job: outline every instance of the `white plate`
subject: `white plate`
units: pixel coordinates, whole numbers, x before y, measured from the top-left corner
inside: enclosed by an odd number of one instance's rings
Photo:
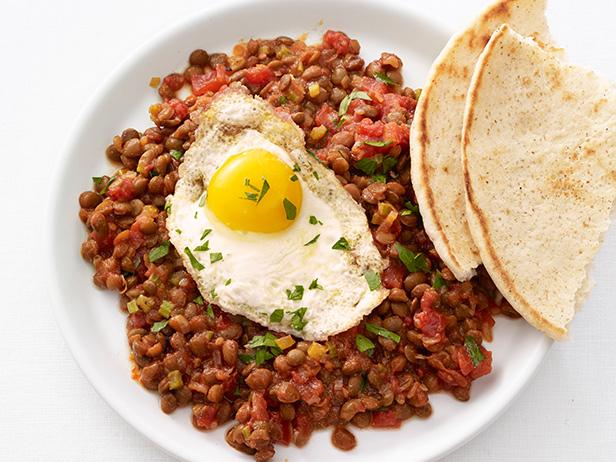
[[[105,160],[104,151],[113,135],[130,126],[143,129],[151,125],[147,113],[148,106],[157,100],[157,93],[147,85],[151,76],[161,76],[184,65],[190,51],[198,47],[211,51],[228,51],[240,39],[254,37],[296,36],[309,32],[309,40],[317,40],[326,28],[344,31],[362,43],[362,55],[367,62],[378,57],[381,50],[394,52],[403,59],[406,82],[415,87],[421,85],[430,65],[450,35],[405,4],[392,1],[350,1],[303,0],[292,2],[265,0],[257,2],[234,3],[205,11],[161,34],[125,61],[93,98],[74,129],[58,166],[49,217],[50,232],[51,293],[56,315],[67,342],[81,368],[102,397],[129,423],[168,452],[189,461],[218,460],[251,460],[227,446],[222,429],[205,434],[192,427],[187,408],[168,416],[159,411],[158,395],[144,389],[131,379],[128,345],[125,336],[125,316],[119,311],[117,294],[96,289],[91,280],[93,268],[80,257],[79,250],[86,231],[78,219],[78,194],[91,186],[91,177],[111,172],[112,168]],[[332,448],[329,431],[316,432],[305,449],[277,447],[277,460],[308,461],[331,459],[361,461],[387,460],[424,461],[438,458],[469,440],[505,409],[536,370],[551,345],[550,341],[522,322],[499,318],[495,330],[495,340],[491,346],[494,353],[494,372],[473,384],[471,401],[463,404],[446,394],[430,395],[434,414],[427,420],[411,419],[398,430],[355,430],[359,443],[355,450],[345,453]]]

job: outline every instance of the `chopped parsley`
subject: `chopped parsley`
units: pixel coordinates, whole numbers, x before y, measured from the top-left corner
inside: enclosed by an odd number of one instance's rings
[[[162,320],[164,321],[155,322],[151,327],[151,332],[157,333],[164,329],[168,324],[169,321],[167,320]]]
[[[254,202],[258,202],[257,201],[258,198],[257,193],[244,192],[245,197],[240,199],[242,199],[249,200]]]
[[[184,154],[182,151],[176,150],[171,150],[170,153],[171,157],[172,157],[178,161],[182,158]]]
[[[400,212],[400,215],[403,216],[410,215],[414,213],[419,215],[419,206],[413,204],[409,201],[405,201],[404,206],[405,204],[405,209]]]
[[[185,253],[188,257],[190,261],[191,265],[194,269],[200,270],[204,269],[204,265],[199,262],[188,247],[185,247],[184,251]]]
[[[397,242],[396,242],[394,246],[398,252],[398,256],[400,260],[405,266],[409,272],[424,272],[428,271],[428,266],[426,257],[420,253],[416,254]]]
[[[370,290],[373,291],[377,289],[381,285],[381,281],[380,274],[376,272],[371,270],[367,270],[364,274],[364,276],[368,284]]]
[[[349,243],[345,237],[341,237],[332,247],[333,248],[331,249],[348,251],[352,249],[351,248]]]
[[[193,302],[198,305],[202,305],[204,304],[204,300],[202,296],[200,295],[199,295],[193,299]]]
[[[160,245],[154,248],[150,251],[148,255],[150,262],[154,262],[168,255],[170,247],[170,241],[165,241]]]
[[[364,144],[369,146],[376,147],[386,147],[390,145],[391,143],[391,141],[376,140],[367,140],[369,141],[365,141]]]
[[[437,290],[444,286],[448,285],[442,276],[441,272],[437,270],[435,274],[433,285],[433,288],[437,289]]]
[[[378,175],[373,175],[372,178],[374,182],[386,183],[386,177],[385,175],[377,174]]]
[[[298,178],[296,174],[293,174],[290,178],[291,181],[294,182],[298,181]]]
[[[355,99],[360,99],[364,100],[371,101],[370,97],[367,92],[361,91],[353,91],[343,99],[340,104],[339,109],[339,116],[341,117],[347,113],[350,103]]]
[[[168,201],[167,200],[164,207],[164,211],[168,214],[171,212],[172,204]]]
[[[218,296],[216,291],[215,287],[211,289],[210,294],[210,298],[212,299],[214,299]]]
[[[296,206],[290,201],[286,198],[284,198],[283,201],[283,206],[285,211],[286,219],[289,220],[294,220],[296,216],[297,210]]]
[[[293,328],[298,331],[302,331],[307,323],[307,321],[303,319],[307,310],[307,307],[302,307],[297,310],[291,313],[292,315],[290,323]]]
[[[259,365],[270,359],[282,353],[282,351],[276,343],[276,337],[269,332],[268,332],[261,336],[254,336],[245,346],[254,350],[255,350],[254,355],[243,355],[240,359],[244,362],[250,362],[254,360],[256,365]]]
[[[315,225],[317,224],[322,225],[323,223],[319,220],[318,220],[316,216],[312,215],[309,218],[309,222],[311,225]]]
[[[308,246],[313,244],[316,243],[320,236],[320,234],[316,234],[311,240],[304,244],[304,246]]]
[[[225,286],[227,286],[231,284],[232,280],[230,277],[229,279],[227,279],[224,283]]]
[[[261,203],[260,202],[268,191],[269,191],[270,187],[270,186],[266,179],[264,178],[263,177],[263,181],[259,196],[257,200],[257,204]]]
[[[318,290],[323,290],[323,288],[318,282],[318,278],[312,281],[309,286],[309,290],[320,289]]]
[[[483,354],[473,337],[466,335],[464,345],[471,359],[473,366],[476,367],[485,359]]]
[[[315,170],[313,170],[312,175],[317,179],[315,180],[320,180],[320,178],[317,171]]]
[[[209,235],[212,231],[212,229],[205,229],[202,234],[200,238],[202,240]]]
[[[375,172],[377,167],[377,161],[372,158],[363,158],[355,163],[355,167],[365,173],[372,176]]]
[[[367,331],[388,339],[394,341],[395,343],[399,343],[401,339],[399,335],[395,333],[374,324],[366,323],[366,329]]]
[[[223,260],[223,258],[222,253],[218,252],[211,252],[210,255],[210,263],[214,264],[213,263]]]
[[[260,192],[260,190],[255,186],[251,184],[249,179],[247,178],[245,178],[244,181],[244,185],[254,190],[255,191]]]
[[[269,317],[270,322],[280,323],[282,320],[284,316],[284,310],[282,309],[276,309],[271,313],[270,318]]]
[[[93,180],[94,185],[98,186],[102,181],[103,179],[103,177],[92,177],[92,182]]]
[[[210,250],[209,249],[209,240],[207,241],[199,246],[198,246],[194,248],[194,251],[201,251],[201,252]]]
[[[399,160],[391,156],[387,155],[383,157],[382,162],[382,166],[383,174],[387,175],[386,174],[397,165],[398,161]]]
[[[287,97],[285,95],[281,95],[280,97],[279,95],[278,101],[279,105],[282,105],[286,103],[287,101]]]
[[[214,311],[213,310],[213,306],[210,304],[209,303],[206,309],[206,313],[210,318],[214,319],[215,317]]]
[[[373,350],[375,347],[374,343],[369,339],[363,335],[359,334],[357,336],[356,334],[355,342],[358,349],[361,353],[368,351]]]
[[[300,300],[303,298],[304,288],[302,285],[295,285],[293,290],[287,289],[286,292],[288,300]]]
[[[388,85],[395,85],[395,83],[386,73],[382,72],[377,72],[374,74],[374,78],[378,81]]]
[[[204,194],[202,194],[201,199],[200,197],[199,204],[197,204],[201,207],[203,207],[205,204],[206,199],[206,195]]]
[[[300,166],[296,163],[295,163],[293,167],[293,172],[300,172],[301,170]]]

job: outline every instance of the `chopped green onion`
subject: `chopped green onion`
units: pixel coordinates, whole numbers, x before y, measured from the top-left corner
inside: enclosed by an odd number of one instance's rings
[[[199,246],[198,246],[194,248],[194,251],[201,251],[201,252],[210,250],[209,249],[209,240],[207,241]]]
[[[293,290],[287,289],[286,292],[288,300],[300,300],[303,298],[304,288],[302,285],[295,285]]]
[[[199,295],[193,299],[194,300],[192,301],[198,305],[202,305],[204,304],[204,300],[202,296],[200,295]]]
[[[201,270],[205,268],[195,257],[191,251],[188,247],[185,247],[184,251],[185,253],[188,257],[191,264],[194,269]]]
[[[199,201],[199,206],[202,207],[205,205],[206,198],[206,194],[202,194],[202,195]]]
[[[210,255],[210,263],[214,263],[223,260],[223,256],[222,253],[218,252],[211,252]]]
[[[160,308],[158,309],[158,313],[164,318],[168,318],[172,311],[174,307],[173,303],[172,303],[168,300],[163,300],[161,304],[160,303]]]
[[[170,153],[171,156],[178,161],[182,158],[184,154],[182,151],[176,150],[171,150]]]
[[[210,297],[211,299],[215,299],[218,295],[217,294],[216,289],[215,287],[211,289],[210,293]]]
[[[293,170],[293,172],[300,172],[301,170],[300,166],[296,163],[294,163]]]
[[[105,195],[107,193],[110,186],[116,179],[116,178],[115,174],[114,176],[110,177],[105,186],[101,189],[100,193],[101,195]]]
[[[442,275],[440,271],[436,271],[436,272],[433,284],[433,288],[437,289],[437,290],[444,286],[448,285],[442,276]]]
[[[226,280],[224,284],[226,286],[230,285],[232,281],[232,279],[230,278]]]
[[[182,230],[180,229],[175,229],[175,232],[178,234],[182,234]]]
[[[333,248],[331,249],[348,251],[352,249],[351,248],[349,243],[345,237],[341,237],[332,247]]]
[[[368,284],[370,290],[373,291],[377,289],[381,285],[381,281],[380,274],[376,272],[371,270],[367,270],[364,274],[364,276]]]
[[[394,246],[398,253],[398,256],[400,260],[405,266],[409,272],[424,272],[428,271],[428,267],[426,257],[420,253],[416,254],[409,250],[398,242],[396,242]]]
[[[375,172],[377,167],[377,161],[371,158],[363,158],[355,163],[355,167],[365,173],[372,176]]]
[[[335,128],[338,129],[349,119],[349,116],[348,115],[344,115],[340,117],[339,118],[337,122]]]
[[[323,288],[318,282],[318,278],[312,281],[309,286],[309,290],[320,289],[318,290],[323,290]]]
[[[352,100],[356,99],[360,99],[364,100],[371,101],[370,97],[367,92],[361,91],[353,91],[343,99],[340,104],[339,109],[339,113],[338,113],[341,117],[347,113],[350,104]]]
[[[156,322],[152,325],[151,330],[151,332],[157,333],[164,329],[167,325],[168,324],[168,320],[164,320],[162,321]]]
[[[150,250],[148,255],[150,262],[154,262],[166,256],[169,252],[170,245],[170,241],[164,241],[161,245]]]
[[[374,74],[374,78],[378,81],[379,81],[388,85],[395,85],[395,83],[386,73],[382,72],[377,72]]]
[[[391,143],[391,141],[374,140],[367,140],[369,141],[365,141],[364,144],[369,146],[376,147],[386,147],[390,145]]]
[[[126,306],[129,313],[131,313],[131,314],[136,312],[140,309],[139,308],[135,299],[133,299],[128,302]]]
[[[263,182],[261,190],[259,196],[257,200],[257,204],[261,203],[260,202],[268,191],[269,191],[270,187],[270,186],[266,179],[264,178],[263,177]]]
[[[215,316],[212,305],[210,304],[209,303],[206,309],[206,313],[210,318],[214,319],[215,317]]]
[[[168,384],[169,391],[170,390],[175,390],[181,388],[183,385],[182,375],[180,371],[178,370],[173,370],[167,374]]]
[[[311,239],[311,240],[304,244],[304,246],[308,246],[312,244],[316,243],[320,236],[320,234],[318,234]]]
[[[396,343],[400,343],[400,336],[397,334],[381,327],[370,323],[366,323],[366,329],[367,331],[388,339],[392,340]]]
[[[321,221],[316,218],[316,216],[312,215],[309,218],[309,223],[312,225],[320,224],[321,226],[323,223]]]
[[[359,334],[357,334],[355,340],[356,345],[359,351],[363,353],[364,352],[374,349],[375,347],[374,343],[369,339],[363,335]]]
[[[171,211],[172,206],[171,202],[167,201],[166,202],[164,208],[164,210],[168,215]]]
[[[200,240],[202,240],[212,232],[212,229],[205,229],[202,234],[200,238]]]
[[[302,307],[297,310],[293,312],[290,323],[293,328],[298,331],[302,331],[307,323],[308,322],[304,320],[304,316],[307,310],[307,307]]]
[[[318,173],[315,169],[312,173],[312,175],[317,179],[315,180],[320,180],[320,178]]]
[[[464,345],[472,361],[474,367],[477,367],[479,363],[480,363],[485,359],[483,353],[472,336],[466,336]]]
[[[294,220],[296,216],[297,210],[296,206],[290,201],[286,198],[284,198],[283,202],[283,206],[285,211],[286,219],[289,220]]]
[[[271,313],[270,318],[270,322],[274,322],[278,323],[282,321],[284,314],[284,310],[282,309],[276,309]]]

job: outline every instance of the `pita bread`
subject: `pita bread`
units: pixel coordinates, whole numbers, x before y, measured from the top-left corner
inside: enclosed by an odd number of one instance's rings
[[[495,32],[479,58],[468,93],[463,130],[463,164],[467,197],[466,212],[470,229],[484,265],[501,293],[530,324],[557,340],[564,337],[577,305],[587,290],[587,270],[609,224],[609,217],[616,195],[616,87],[587,70],[564,63],[529,39],[504,25]]]
[[[490,7],[465,30],[452,38],[433,64],[427,83],[420,96],[411,129],[411,167],[412,181],[426,231],[434,244],[439,255],[459,280],[467,280],[475,274],[474,270],[481,262],[479,254],[472,240],[465,218],[464,187],[460,156],[460,137],[462,128],[465,99],[475,63],[494,30],[503,23],[509,23],[522,33],[536,38],[547,43],[549,39],[548,29],[544,15],[546,0],[501,0]]]

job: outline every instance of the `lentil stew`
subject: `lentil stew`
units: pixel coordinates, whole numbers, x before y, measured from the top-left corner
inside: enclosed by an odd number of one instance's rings
[[[401,59],[389,52],[366,64],[359,55],[360,43],[341,32],[326,31],[320,44],[311,45],[286,37],[237,43],[230,54],[193,50],[183,72],[151,79],[162,100],[149,108],[153,126],[142,131],[129,128],[114,137],[105,154],[119,168],[112,176],[93,177],[93,188],[79,195],[80,217],[89,233],[81,248],[82,257],[94,265],[94,283],[100,288],[119,291],[121,309],[127,313],[127,337],[137,377],[144,387],[159,393],[162,412],[170,413],[183,406],[191,406],[193,426],[205,431],[232,422],[225,436],[229,445],[261,462],[273,457],[275,444],[304,446],[314,430],[332,426],[332,444],[345,451],[357,445],[351,427],[398,428],[404,420],[430,416],[429,393],[444,390],[460,401],[469,400],[472,381],[492,371],[492,355],[482,344],[491,341],[495,314],[517,317],[483,270],[471,281],[459,283],[439,258],[424,230],[410,180],[408,138],[418,92],[403,85]],[[287,114],[304,130],[307,149],[333,170],[350,195],[364,207],[378,249],[391,264],[380,276],[381,283],[391,290],[390,296],[357,326],[324,342],[309,342],[271,331],[242,317],[228,315],[201,295],[168,238],[165,197],[173,193],[183,155],[194,140],[197,116],[219,90],[239,84]],[[190,95],[181,99],[179,91],[190,87]]]

